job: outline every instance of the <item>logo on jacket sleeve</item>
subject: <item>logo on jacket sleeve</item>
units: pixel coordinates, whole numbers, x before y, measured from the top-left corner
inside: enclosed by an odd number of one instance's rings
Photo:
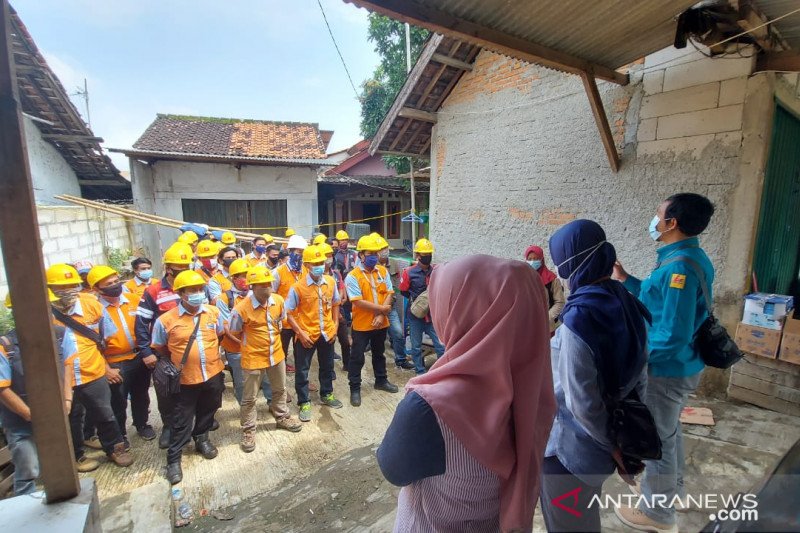
[[[682,274],[676,274],[672,274],[670,284],[670,288],[681,289],[685,289],[686,279],[686,275]]]

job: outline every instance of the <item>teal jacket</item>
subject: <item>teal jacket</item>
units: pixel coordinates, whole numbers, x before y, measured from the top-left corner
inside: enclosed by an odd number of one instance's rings
[[[660,264],[671,258],[682,256],[690,257],[703,268],[709,291],[713,290],[714,271],[712,263],[699,245],[699,241],[696,237],[665,246],[658,250],[658,265],[647,279],[641,280],[630,275],[623,285],[642,302],[652,315],[652,324],[648,331],[649,359],[649,374],[658,377],[690,377],[703,370],[704,364],[694,346],[694,336],[709,314],[698,277],[689,264],[675,261],[660,268]]]

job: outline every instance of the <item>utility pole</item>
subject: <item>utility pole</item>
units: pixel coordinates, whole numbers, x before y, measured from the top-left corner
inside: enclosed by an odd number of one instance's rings
[[[411,224],[412,248],[416,244],[417,238],[417,223],[415,219],[416,215],[415,180],[414,176],[413,161],[409,156],[410,189],[411,195],[411,213],[412,217]],[[405,23],[406,51],[407,75],[411,70],[411,46],[410,27],[409,23]]]

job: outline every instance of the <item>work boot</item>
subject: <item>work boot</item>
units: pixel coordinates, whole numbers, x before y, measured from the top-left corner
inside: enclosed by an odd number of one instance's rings
[[[343,406],[342,402],[335,398],[334,394],[331,393],[324,396],[321,400],[322,404],[326,405],[331,408],[336,409],[342,408]]]
[[[415,364],[408,360],[406,360],[401,363],[396,363],[396,366],[401,369],[408,370],[414,369],[415,368]]]
[[[240,446],[243,451],[247,453],[253,452],[256,446],[255,437],[255,430],[243,430],[241,439]]]
[[[170,426],[166,426],[162,428],[162,430],[159,439],[159,449],[167,449],[170,445],[172,432]]]
[[[96,435],[84,440],[84,446],[95,450],[102,450],[103,447],[98,437]]]
[[[129,467],[133,462],[133,458],[130,453],[126,451],[124,441],[119,443],[115,444],[112,452],[108,454],[108,458],[118,466],[121,467]]]
[[[195,437],[195,450],[199,453],[206,459],[210,460],[214,458],[218,455],[218,450],[210,441],[207,433],[202,435]]]
[[[286,430],[292,432],[297,432],[301,431],[302,427],[302,423],[297,419],[290,416],[276,421],[276,428]]]
[[[384,391],[390,393],[397,393],[399,389],[397,386],[391,383],[387,380],[379,382],[375,382],[374,389]]]
[[[173,463],[169,463],[167,466],[166,477],[170,484],[174,485],[182,481],[182,470],[180,461]]]
[[[361,405],[361,397],[360,390],[351,390],[350,395],[350,404],[355,407],[357,407]]]
[[[76,460],[77,471],[81,473],[86,473],[91,472],[100,467],[100,462],[95,459],[88,458],[85,454],[82,457]]]
[[[678,533],[678,529],[676,524],[666,524],[658,522],[650,518],[642,511],[634,507],[623,506],[614,508],[615,514],[622,523],[636,530],[645,531],[655,533]]]
[[[137,434],[144,440],[148,441],[156,439],[156,434],[154,430],[151,425],[147,425],[137,429]]]
[[[212,425],[210,429],[210,431],[216,431],[218,430],[220,426],[219,422],[215,419],[214,418]]]

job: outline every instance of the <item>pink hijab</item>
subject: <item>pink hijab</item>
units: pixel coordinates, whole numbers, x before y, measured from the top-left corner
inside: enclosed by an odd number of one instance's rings
[[[557,277],[552,271],[547,268],[545,262],[543,249],[540,246],[532,245],[527,248],[523,259],[526,260],[531,252],[542,258],[542,266],[536,271],[540,274],[543,284],[546,285],[556,279]]]
[[[547,295],[539,276],[525,263],[476,254],[440,266],[433,272],[428,291],[434,327],[447,349],[428,373],[410,380],[405,390],[419,393],[475,458],[501,479],[500,522],[503,531],[530,531],[539,490],[540,469],[556,408],[550,361]]]

